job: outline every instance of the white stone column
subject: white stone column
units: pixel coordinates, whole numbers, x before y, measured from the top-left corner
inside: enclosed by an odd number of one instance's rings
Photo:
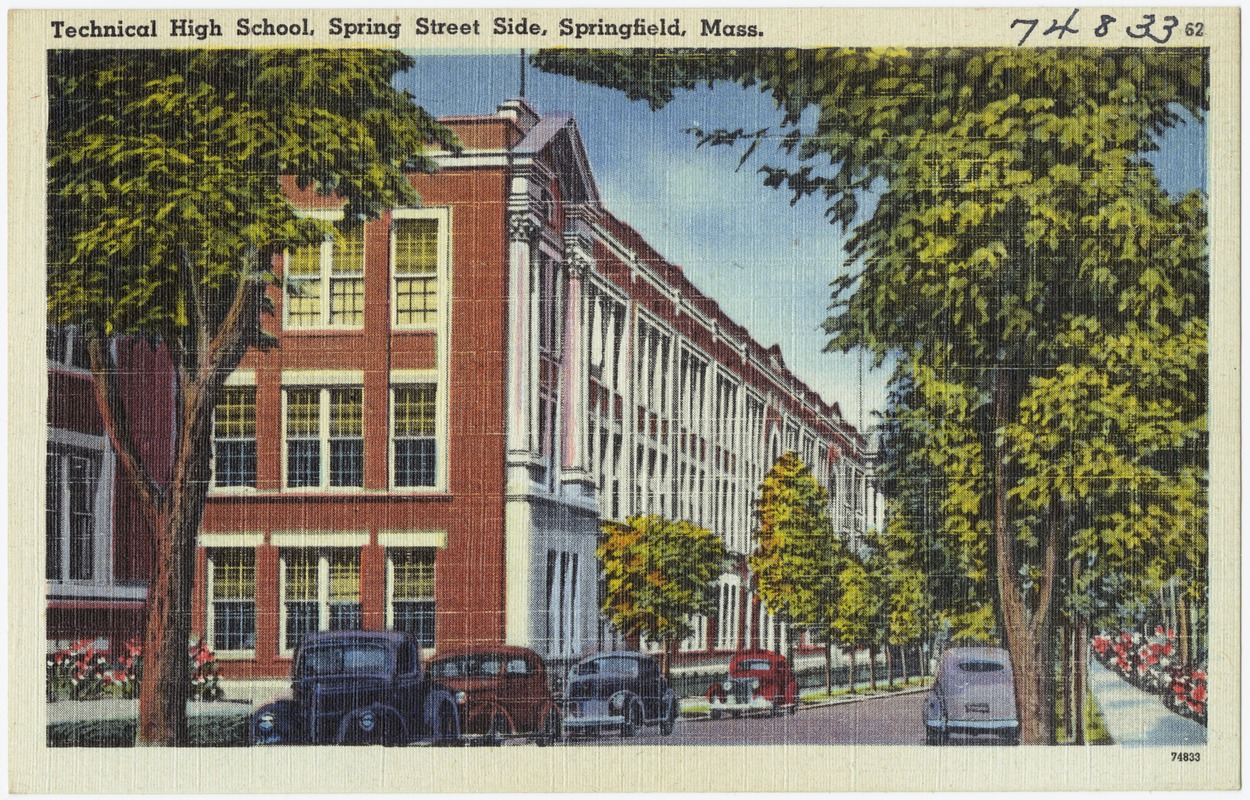
[[[586,462],[587,394],[586,343],[582,328],[583,280],[593,263],[588,244],[581,236],[569,235],[565,237],[565,267],[566,285],[563,320],[564,345],[561,364],[561,479],[566,482],[588,482],[591,474]]]
[[[531,310],[531,301],[534,290],[530,280],[533,241],[538,231],[538,225],[527,212],[512,212],[508,218],[509,238],[509,257],[508,340],[507,344],[508,368],[507,446],[510,464],[518,459],[527,464],[534,449],[531,402],[535,387],[531,386],[532,364],[536,358],[531,343],[533,320]]]

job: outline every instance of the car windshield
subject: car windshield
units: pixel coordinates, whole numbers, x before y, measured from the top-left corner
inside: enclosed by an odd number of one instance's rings
[[[575,669],[575,674],[581,676],[599,674],[611,674],[634,678],[639,676],[639,665],[636,659],[624,657],[605,657],[591,660],[579,664]]]
[[[301,655],[297,672],[298,677],[311,677],[357,673],[374,674],[384,674],[390,672],[390,657],[388,649],[380,645],[354,642],[348,643],[320,646],[304,650]]]
[[[766,671],[770,669],[772,665],[770,661],[764,660],[743,660],[738,663],[738,669],[745,671]]]
[[[495,677],[505,673],[510,674],[528,674],[524,659],[510,658],[503,654],[491,653],[447,657],[432,661],[429,668],[436,677],[445,678]],[[514,663],[520,661],[520,666]]]

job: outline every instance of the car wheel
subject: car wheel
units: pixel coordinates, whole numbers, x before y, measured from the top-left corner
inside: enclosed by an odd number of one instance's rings
[[[540,746],[545,746],[553,744],[561,739],[563,734],[562,723],[561,717],[557,709],[553,707],[548,712],[545,718],[541,736],[535,742]]]
[[[926,727],[926,744],[933,746],[944,745],[948,743],[949,734],[944,730],[937,730]]]
[[[641,705],[636,701],[629,704],[626,709],[620,731],[622,738],[631,738],[637,736],[643,723],[643,715]]]
[[[1010,746],[1014,746],[1019,745],[1019,732],[1017,728],[1016,730],[1012,730],[1005,733],[1003,737],[1006,744]]]
[[[795,715],[799,707],[799,703],[797,698],[795,698],[788,707],[788,713],[791,715]]]
[[[709,715],[712,720],[719,720],[721,716],[721,711],[713,709],[709,711]]]
[[[676,728],[678,713],[678,703],[675,695],[668,695],[666,698],[664,711],[660,722],[659,729],[662,736],[668,736],[672,734]]]
[[[492,715],[489,724],[486,737],[487,744],[494,746],[502,745],[504,739],[512,733],[512,728],[505,714],[500,711],[495,711]]]

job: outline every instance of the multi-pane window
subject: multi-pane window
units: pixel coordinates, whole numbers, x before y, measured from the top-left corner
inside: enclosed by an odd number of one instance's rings
[[[80,369],[89,369],[90,365],[86,343],[83,337],[79,335],[76,326],[48,326],[46,333],[47,358],[50,363]]]
[[[363,228],[358,226],[345,231],[337,231],[323,243],[294,249],[287,254],[285,270],[286,285],[285,306],[286,328],[360,327],[363,323],[364,293],[364,247]]]
[[[388,550],[388,573],[390,592],[390,627],[395,630],[412,633],[423,647],[433,647],[435,643],[435,596],[434,592],[435,552],[434,548],[396,548]]]
[[[242,548],[210,548],[207,552],[209,579],[209,627],[213,649],[219,651],[246,651],[255,649],[256,607],[255,555],[253,550]]]
[[[98,540],[97,534],[107,535],[107,531],[98,531],[97,509],[100,501],[102,454],[92,450],[49,445],[46,460],[46,580],[88,581],[96,579],[98,550],[107,543]]]
[[[361,387],[333,387],[327,388],[301,387],[285,390],[287,467],[286,486],[294,488],[319,487],[359,487],[363,485],[363,397]]]
[[[434,487],[437,479],[436,384],[430,384],[393,387],[393,449],[394,483],[395,487]]]
[[[360,597],[360,552],[357,548],[319,549],[295,548],[282,550],[283,645],[286,650],[294,650],[305,635],[320,630],[350,630],[362,628]]]
[[[438,287],[439,221],[431,218],[398,218],[394,224],[394,246],[393,267],[395,324],[399,326],[416,326],[433,324],[438,321]]]
[[[257,455],[256,430],[256,387],[226,387],[219,392],[214,411],[213,425],[214,437],[214,484],[219,487],[254,487],[256,483]]]

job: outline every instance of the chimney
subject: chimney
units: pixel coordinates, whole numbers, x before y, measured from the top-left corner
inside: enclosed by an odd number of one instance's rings
[[[528,133],[540,120],[539,114],[524,97],[520,97],[505,101],[497,107],[496,113],[499,117],[512,120],[524,133]]]

